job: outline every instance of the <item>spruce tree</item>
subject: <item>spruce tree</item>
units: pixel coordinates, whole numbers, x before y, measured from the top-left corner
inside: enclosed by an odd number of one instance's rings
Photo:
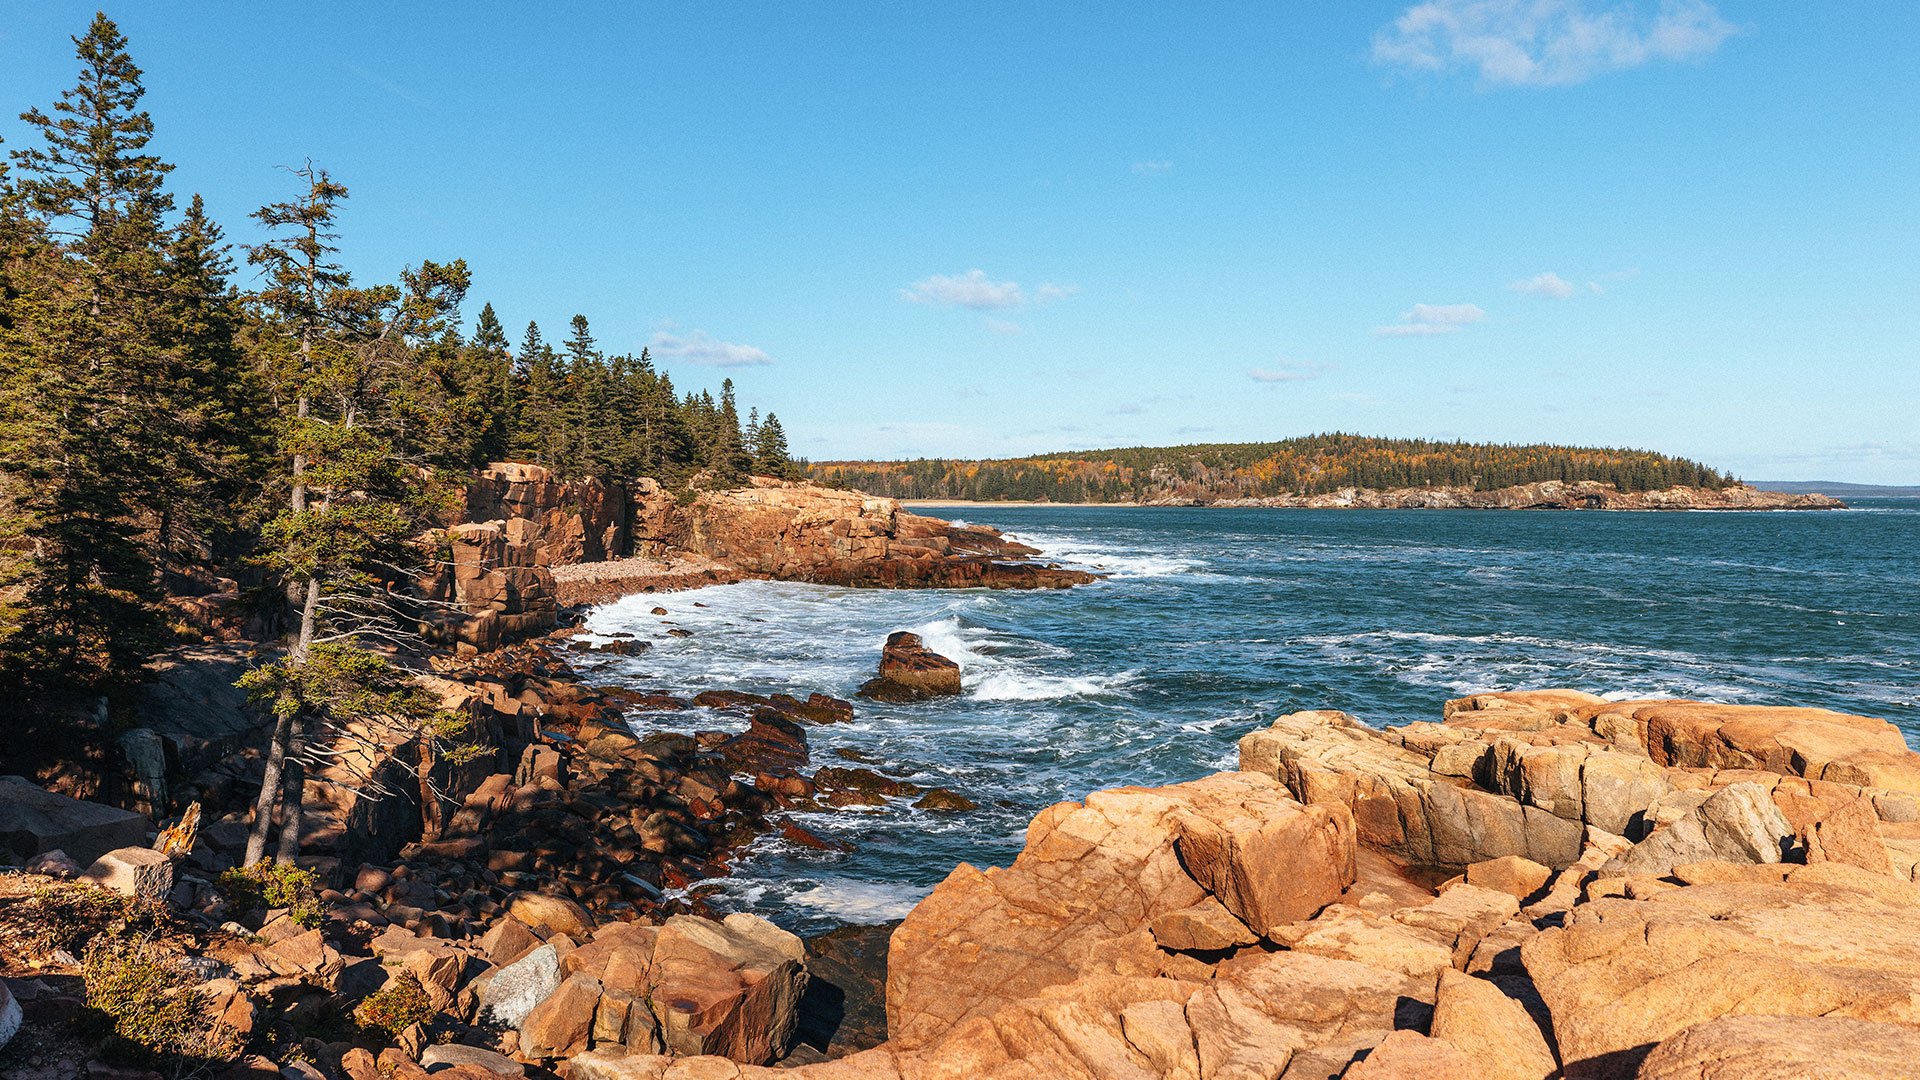
[[[145,151],[154,128],[139,104],[144,91],[123,37],[111,20],[98,14],[84,37],[74,39],[82,70],[76,87],[61,94],[50,115],[34,108],[21,116],[43,143],[11,153],[18,175],[8,200],[45,243],[16,260],[8,281],[14,295],[0,342],[0,466],[13,496],[7,527],[33,555],[11,569],[11,583],[26,588],[26,602],[8,642],[31,657],[27,668],[42,677],[88,686],[133,677],[159,637],[151,510],[179,469],[169,441],[175,356],[167,331],[165,215],[172,205],[162,186],[171,167]]]

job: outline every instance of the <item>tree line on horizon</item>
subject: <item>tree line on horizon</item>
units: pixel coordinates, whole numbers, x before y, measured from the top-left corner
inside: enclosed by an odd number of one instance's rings
[[[1501,444],[1382,438],[1333,433],[1260,443],[1205,444],[1065,452],[998,460],[823,461],[810,464],[808,475],[819,482],[896,498],[1121,503],[1167,500],[1206,501],[1322,494],[1346,488],[1379,489],[1453,487],[1487,490],[1546,481],[1599,481],[1627,493],[1685,486],[1718,489],[1738,483],[1732,476],[1692,460],[1647,451],[1534,444]]]
[[[470,469],[500,459],[530,460],[570,477],[655,478],[674,490],[738,485],[750,474],[798,476],[777,416],[741,415],[730,379],[713,392],[681,392],[649,356],[605,353],[579,314],[557,348],[530,322],[515,348],[490,303],[466,334],[461,313],[473,283],[464,259],[418,261],[389,282],[362,282],[343,266],[337,221],[348,188],[311,163],[292,171],[288,197],[251,214],[266,238],[235,251],[197,193],[179,210],[166,182],[173,166],[152,152],[153,120],[141,107],[141,75],[115,22],[100,13],[75,41],[80,77],[47,108],[22,113],[31,141],[0,158],[0,686],[101,692],[134,682],[148,656],[174,638],[163,600],[225,575],[278,602],[290,642],[289,661],[254,687],[295,723],[315,720],[353,687],[398,686],[368,666],[417,613],[397,610],[394,587],[430,568],[438,554],[421,540],[445,520]],[[377,707],[413,708],[399,697]]]

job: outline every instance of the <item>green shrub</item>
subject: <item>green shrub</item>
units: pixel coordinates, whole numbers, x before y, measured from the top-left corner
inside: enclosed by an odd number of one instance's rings
[[[94,938],[83,955],[83,973],[87,1005],[111,1020],[114,1036],[153,1056],[204,1050],[207,1021],[195,977],[177,958],[145,939],[106,935]]]
[[[417,1023],[423,1022],[434,1014],[434,1009],[422,985],[411,972],[401,972],[383,988],[365,998],[355,1011],[354,1017],[363,1028],[376,1030],[392,1038]]]
[[[248,867],[224,871],[215,885],[230,907],[240,914],[284,907],[296,923],[309,929],[317,928],[324,921],[325,908],[318,896],[318,879],[316,874],[292,864],[267,860]]]

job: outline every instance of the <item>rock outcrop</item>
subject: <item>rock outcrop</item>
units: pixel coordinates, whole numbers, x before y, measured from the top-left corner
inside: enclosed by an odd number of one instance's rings
[[[889,702],[913,702],[943,696],[959,695],[962,691],[961,670],[958,663],[927,648],[917,634],[901,630],[888,636],[884,646],[877,676],[859,687],[858,696]]]
[[[683,551],[704,555],[753,576],[857,587],[909,588],[926,587],[1052,588],[1090,582],[1093,574],[1034,563],[1035,549],[1010,541],[991,528],[958,525],[904,511],[898,501],[807,484],[755,478],[748,488],[702,494],[684,508],[658,488],[635,491],[635,541],[637,554]]]
[[[1911,799],[1900,790],[1819,778],[1870,762],[1893,778],[1919,756],[1887,745],[1879,722],[1808,711],[1789,713],[1680,702],[1614,703],[1570,692],[1478,696],[1449,704],[1446,722],[1377,731],[1339,713],[1294,714],[1242,744],[1247,771],[1159,789],[1116,789],[1048,809],[1034,820],[1023,852],[1007,869],[958,868],[894,931],[889,967],[887,1044],[799,1070],[714,1069],[703,1059],[587,1052],[566,1063],[571,1080],[686,1080],[711,1075],[748,1080],[929,1080],[947,1077],[1403,1078],[1484,1076],[1507,1080],[1900,1075],[1920,1031],[1920,886],[1893,856],[1870,869],[1861,853],[1905,835]],[[1408,865],[1411,852],[1469,859],[1450,881]],[[1707,860],[1672,865],[1660,836],[1699,837]],[[1820,858],[1823,824],[1849,859]],[[1473,857],[1514,845],[1540,851],[1551,863],[1508,854]],[[1646,741],[1646,728],[1683,734]]]

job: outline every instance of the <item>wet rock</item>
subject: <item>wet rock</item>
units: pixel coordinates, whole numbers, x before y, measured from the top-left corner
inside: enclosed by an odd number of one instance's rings
[[[913,804],[918,809],[953,812],[961,812],[974,810],[978,808],[973,800],[944,788],[935,787],[927,790],[926,794]]]
[[[962,693],[959,664],[925,647],[919,635],[901,630],[890,635],[884,647],[878,675],[858,689],[859,696],[890,702],[912,702]]]
[[[737,772],[778,774],[790,772],[806,764],[809,758],[805,729],[781,713],[765,708],[754,711],[747,730],[720,743],[715,747]]]

